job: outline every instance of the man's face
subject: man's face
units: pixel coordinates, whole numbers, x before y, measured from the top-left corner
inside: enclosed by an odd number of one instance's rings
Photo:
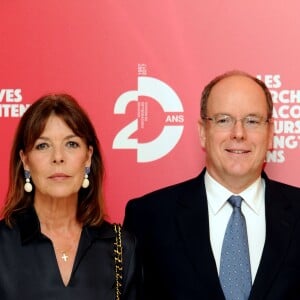
[[[208,99],[207,112],[207,117],[213,117],[217,115],[228,115],[238,120],[250,116],[248,124],[241,121],[233,122],[232,126],[224,126],[223,118],[222,116],[218,124],[212,120],[199,120],[199,128],[201,143],[206,151],[206,166],[209,173],[215,179],[229,189],[237,192],[244,189],[257,179],[261,173],[267,150],[272,147],[273,133],[273,122],[265,122],[268,114],[266,98],[264,92],[260,86],[250,78],[239,75],[235,75],[224,79],[219,82],[214,86]],[[258,126],[252,126],[252,118],[263,120]]]

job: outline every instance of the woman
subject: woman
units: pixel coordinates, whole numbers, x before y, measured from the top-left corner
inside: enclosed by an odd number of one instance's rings
[[[72,96],[65,94],[51,94],[40,98],[29,107],[21,119],[16,132],[11,152],[9,186],[3,212],[3,219],[0,224],[0,291],[1,299],[43,299],[102,300],[115,299],[140,299],[140,269],[137,258],[135,238],[122,230],[121,235],[122,247],[117,249],[114,226],[104,219],[102,189],[104,168],[98,140],[95,130],[88,116]],[[123,260],[120,266],[115,263],[121,254]],[[115,257],[116,252],[119,256]]]

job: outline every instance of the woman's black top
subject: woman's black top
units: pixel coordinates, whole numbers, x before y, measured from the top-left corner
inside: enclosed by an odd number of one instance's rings
[[[32,208],[18,216],[16,224],[12,229],[5,225],[4,221],[0,221],[0,300],[68,300],[115,300],[115,268],[113,251],[115,239],[115,235],[112,224],[105,222],[99,227],[83,227],[70,281],[66,287],[62,280],[51,240],[41,233],[39,221],[34,209]],[[128,233],[123,231],[122,235],[123,249],[123,273],[122,300],[133,300],[140,299],[141,270],[138,261],[136,250],[136,239]]]

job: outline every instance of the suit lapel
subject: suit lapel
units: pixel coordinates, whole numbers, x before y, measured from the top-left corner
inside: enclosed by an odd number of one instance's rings
[[[271,287],[273,281],[280,269],[280,266],[286,256],[287,249],[291,239],[293,228],[295,225],[295,218],[293,214],[293,209],[290,201],[283,196],[278,188],[278,186],[275,182],[271,181],[266,177],[266,193],[265,197],[266,213],[266,240],[261,260],[253,286],[251,294],[249,299],[259,299],[265,295]]]
[[[203,285],[207,291],[211,291],[215,294],[219,294],[221,300],[223,299],[222,294],[223,295],[219,281],[217,270],[210,242],[209,231],[209,225],[207,201],[204,183],[204,170],[196,179],[190,182],[189,186],[186,186],[183,192],[179,196],[177,204],[177,222],[180,236],[181,236],[184,243],[187,254],[198,278],[199,278],[199,285]]]

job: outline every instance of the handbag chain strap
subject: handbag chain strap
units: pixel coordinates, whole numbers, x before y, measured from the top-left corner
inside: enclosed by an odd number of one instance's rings
[[[121,226],[122,225],[118,224],[114,223],[113,225],[115,233],[114,251],[115,269],[116,290],[116,300],[120,300],[121,298],[121,293],[123,274],[122,276],[123,268],[122,245]]]

